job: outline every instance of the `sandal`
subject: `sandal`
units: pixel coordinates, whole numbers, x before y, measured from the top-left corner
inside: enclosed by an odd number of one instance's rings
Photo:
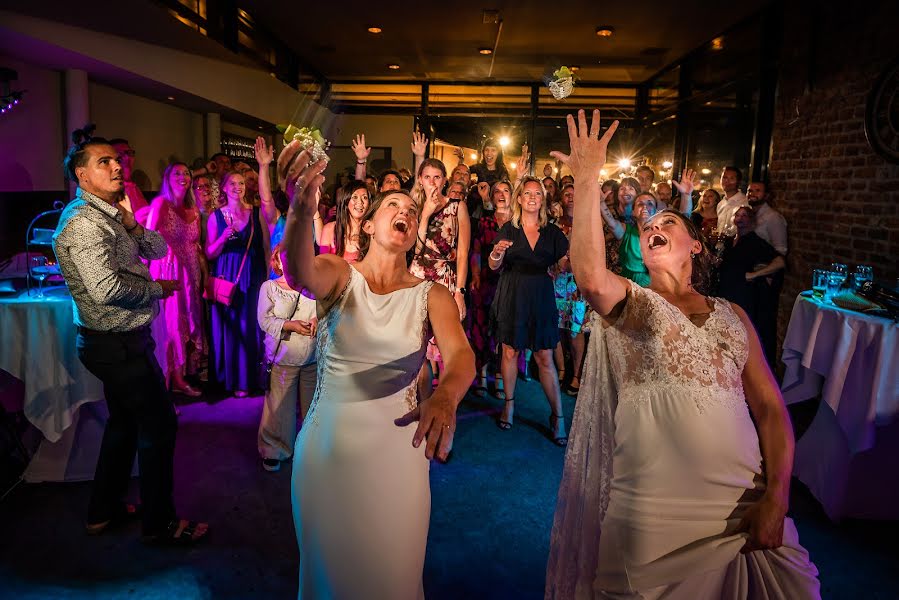
[[[94,536],[99,535],[110,530],[118,528],[139,519],[141,515],[141,505],[137,504],[129,504],[125,503],[121,508],[112,518],[106,521],[98,523],[89,523],[85,525],[85,530],[88,535]]]
[[[164,532],[158,535],[142,536],[141,541],[148,545],[190,547],[203,540],[208,534],[208,524],[185,520],[172,520]]]
[[[573,396],[577,396],[579,392],[580,388],[580,378],[575,376],[569,384],[566,389],[566,394]],[[576,381],[578,384],[576,387],[574,384]]]
[[[281,466],[281,461],[271,458],[262,458],[262,464],[265,471],[272,472],[276,472],[280,470]]]
[[[509,421],[502,420],[501,416],[498,417],[496,422],[498,427],[502,430],[507,431],[511,429],[513,425],[513,423]],[[507,404],[514,401],[514,397],[510,399],[506,399],[505,402]]]
[[[551,433],[555,431],[555,426],[558,425],[559,420],[563,420],[565,416],[561,415],[550,414],[549,422]],[[568,436],[559,436],[557,437],[553,437],[553,442],[558,446],[563,447],[567,446]],[[553,419],[556,419],[554,424]]]

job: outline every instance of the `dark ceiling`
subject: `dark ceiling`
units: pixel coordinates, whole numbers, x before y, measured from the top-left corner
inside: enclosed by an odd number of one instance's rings
[[[288,2],[281,0],[256,0],[242,4],[258,23],[288,45],[306,63],[331,80],[485,80],[494,60],[492,79],[499,81],[539,81],[561,65],[579,65],[578,77],[585,82],[641,83],[664,67],[761,8],[768,2],[757,0],[724,3],[705,0],[643,0],[639,2],[552,2],[532,0],[497,1],[486,4],[453,1],[441,2]],[[484,9],[498,10],[503,25],[495,56],[479,55],[478,48],[494,46],[499,24],[484,23]],[[606,39],[595,35],[597,26],[612,26],[615,33]],[[369,25],[382,28],[382,34],[367,33]],[[400,70],[389,70],[388,64],[399,64]]]

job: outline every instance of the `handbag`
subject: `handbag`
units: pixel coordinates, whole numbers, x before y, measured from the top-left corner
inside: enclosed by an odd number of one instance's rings
[[[253,238],[255,230],[255,214],[250,217],[251,230],[246,249],[241,262],[237,273],[233,282],[220,277],[208,276],[205,283],[203,297],[208,300],[220,303],[226,306],[230,306],[232,302],[237,289],[237,285],[244,267]]]
[[[261,363],[262,368],[259,374],[259,386],[262,391],[267,392],[271,389],[271,375],[274,363],[281,345],[285,338],[285,337],[282,331],[282,335],[279,339],[272,354],[272,358]],[[300,295],[298,295],[297,300],[291,312],[291,319],[296,312],[300,299]],[[291,332],[287,332],[289,336]]]

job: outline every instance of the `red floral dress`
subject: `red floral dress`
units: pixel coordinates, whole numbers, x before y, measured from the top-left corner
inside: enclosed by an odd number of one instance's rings
[[[409,270],[414,276],[439,283],[448,288],[451,294],[456,292],[456,267],[458,235],[459,230],[458,223],[459,200],[450,200],[443,208],[435,212],[429,220],[426,237],[422,248],[412,261]],[[433,337],[428,345],[427,360],[440,360],[440,355]]]
[[[472,244],[471,266],[472,278],[478,278],[479,286],[470,290],[470,309],[468,315],[468,334],[475,356],[478,373],[482,367],[491,365],[498,370],[499,364],[496,358],[497,343],[489,327],[490,306],[493,302],[500,273],[489,268],[488,257],[493,249],[499,228],[494,215],[480,217]]]

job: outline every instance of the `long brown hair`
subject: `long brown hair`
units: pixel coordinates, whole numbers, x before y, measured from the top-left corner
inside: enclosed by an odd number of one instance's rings
[[[163,171],[160,195],[171,201],[175,201],[175,195],[170,183],[169,178],[171,174],[177,166],[182,166],[187,170],[190,183],[183,199],[183,206],[188,209],[196,206],[196,202],[193,193],[193,179],[190,169],[186,163],[177,161],[169,164]]]
[[[694,290],[703,295],[708,295],[711,291],[711,276],[713,261],[713,257],[706,244],[700,231],[692,220],[679,211],[669,208],[658,212],[646,222],[657,218],[661,215],[668,214],[676,216],[686,228],[691,238],[700,242],[702,248],[699,254],[692,254],[691,268],[691,284]]]
[[[354,180],[337,190],[337,205],[334,236],[334,240],[335,254],[342,257],[346,247],[346,237],[349,233],[350,227],[349,204],[353,193],[359,189],[363,189],[367,191],[367,186],[364,180]],[[371,205],[371,199],[369,199],[369,205]]]

